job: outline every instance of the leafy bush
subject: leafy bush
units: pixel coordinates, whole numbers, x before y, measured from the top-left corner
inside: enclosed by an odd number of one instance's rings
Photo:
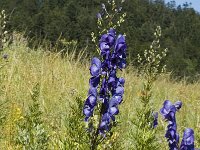
[[[44,150],[48,149],[48,145],[49,137],[48,133],[45,129],[44,124],[42,118],[42,113],[40,109],[39,94],[40,90],[39,88],[39,84],[37,84],[34,88],[31,94],[33,104],[29,107],[29,111],[18,123],[18,134],[16,138],[16,144],[20,147],[24,149],[33,150]]]

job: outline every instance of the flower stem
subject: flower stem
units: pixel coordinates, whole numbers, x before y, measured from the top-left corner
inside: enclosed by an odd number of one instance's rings
[[[99,120],[99,124],[97,130],[96,128],[96,132],[95,132],[93,137],[95,138],[91,139],[91,148],[89,149],[93,150],[96,150],[98,145],[98,141],[97,140],[99,133],[99,127],[101,122],[103,110],[105,109],[103,109],[103,105],[102,103],[101,107]]]

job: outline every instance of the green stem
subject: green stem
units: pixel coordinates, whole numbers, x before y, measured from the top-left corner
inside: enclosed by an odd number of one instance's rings
[[[89,149],[93,150],[96,150],[98,145],[97,138],[98,140],[99,131],[99,127],[101,122],[103,110],[103,105],[102,103],[101,108],[99,120],[99,124],[97,129],[93,137],[95,138],[91,139],[91,148]]]

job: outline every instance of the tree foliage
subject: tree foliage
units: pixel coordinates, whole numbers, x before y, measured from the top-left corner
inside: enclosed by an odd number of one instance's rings
[[[166,4],[165,4],[164,0],[126,0],[125,4],[123,7],[123,11],[127,12],[126,21],[119,31],[125,32],[127,36],[127,40],[129,44],[129,62],[137,66],[136,58],[138,53],[142,53],[143,50],[148,48],[148,46],[153,39],[152,34],[157,25],[161,26],[163,33],[163,37],[160,42],[163,46],[168,48],[169,52],[167,58],[167,69],[175,75],[180,77],[185,76],[189,76],[193,78],[200,72],[200,41],[199,43],[200,35],[200,14],[190,7],[191,3],[185,3],[182,5],[177,6],[174,0]],[[64,38],[70,41],[73,40],[78,40],[79,48],[88,46],[90,52],[95,52],[94,47],[91,41],[91,32],[95,30],[96,28],[96,15],[101,5],[106,0],[86,0],[82,1],[78,0],[4,0],[0,2],[0,10],[5,9],[10,18],[8,27],[10,30],[25,31],[26,35],[38,41],[45,39],[54,45],[59,37]]]

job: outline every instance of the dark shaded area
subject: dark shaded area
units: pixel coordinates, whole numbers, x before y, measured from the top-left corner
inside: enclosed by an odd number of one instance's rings
[[[190,4],[186,3],[181,6],[176,7],[174,0],[165,5],[163,0],[126,0],[125,4],[123,7],[123,11],[127,12],[126,20],[119,32],[126,33],[127,37],[129,61],[137,66],[136,62],[137,54],[142,52],[149,47],[150,43],[153,39],[153,32],[157,25],[161,25],[163,35],[162,33],[161,45],[164,49],[166,46],[169,50],[169,53],[167,57],[167,61],[168,71],[172,71],[174,76],[180,77],[187,76],[194,79],[200,72],[200,15],[192,8],[190,8]],[[21,0],[0,0],[0,9],[5,9],[7,13],[13,12],[10,18],[9,26],[10,30],[25,31],[27,36],[33,39],[32,42],[37,43],[44,39],[54,45],[57,40],[60,36],[69,40],[78,40],[79,44],[79,48],[87,46],[89,47],[88,52],[95,52],[94,47],[90,35],[92,31],[96,30],[96,13],[101,9],[100,4],[106,1],[96,0]]]

